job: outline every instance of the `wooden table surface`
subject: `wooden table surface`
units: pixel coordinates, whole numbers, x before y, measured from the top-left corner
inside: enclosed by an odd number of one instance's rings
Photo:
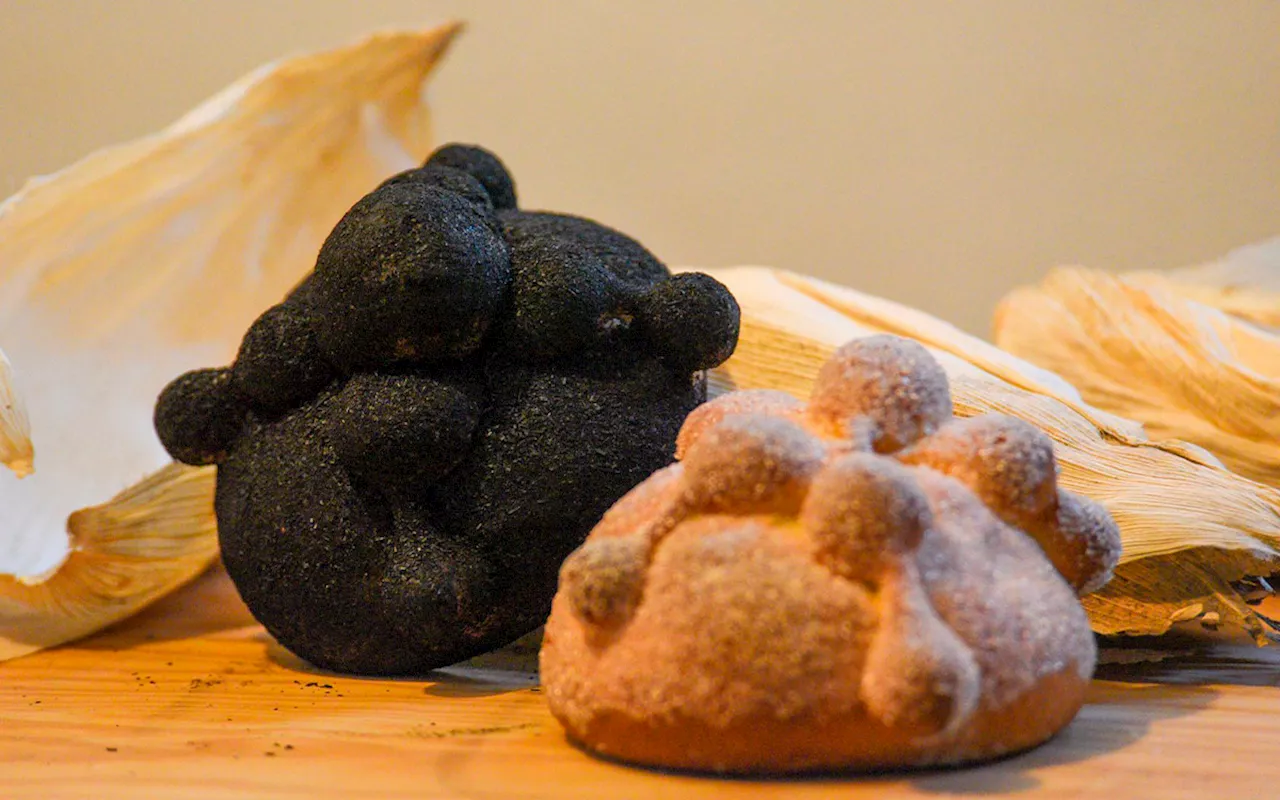
[[[367,680],[314,672],[281,650],[253,623],[221,572],[214,572],[135,619],[88,641],[0,665],[0,796],[3,800],[81,798],[417,798],[769,798],[1084,797],[1260,800],[1280,797],[1280,650],[1223,639],[1184,638],[1173,641],[1179,657],[1103,667],[1080,716],[1062,735],[1036,751],[994,764],[960,771],[798,780],[740,781],[666,774],[603,762],[568,745],[544,703],[533,674],[521,670],[519,654],[435,673],[427,680]]]

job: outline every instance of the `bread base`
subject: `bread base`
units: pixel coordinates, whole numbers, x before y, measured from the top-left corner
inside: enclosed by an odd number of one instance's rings
[[[782,775],[804,772],[864,772],[956,766],[992,760],[1029,750],[1049,740],[1069,723],[1082,707],[1088,683],[1073,665],[1038,681],[1035,689],[1000,709],[980,708],[956,734],[922,745],[917,732],[887,727],[863,712],[824,720],[740,718],[725,728],[714,728],[701,719],[681,714],[657,719],[636,717],[617,711],[601,711],[593,715],[581,730],[573,728],[569,719],[560,718],[571,741],[583,749],[609,759],[640,766],[702,773],[752,775]]]

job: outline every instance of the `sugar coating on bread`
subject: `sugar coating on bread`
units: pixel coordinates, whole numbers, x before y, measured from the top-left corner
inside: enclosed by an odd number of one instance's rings
[[[878,585],[893,574],[917,547],[924,532],[932,523],[932,513],[910,470],[887,459],[864,453],[853,453],[827,463],[809,486],[799,521],[815,542],[818,559],[836,574],[872,585]]]
[[[1077,593],[1105,584],[1119,556],[1119,531],[1103,507],[1057,487],[1052,443],[1042,431],[998,414],[954,420],[946,375],[922,346],[887,334],[857,340],[840,349],[821,371],[808,405],[777,392],[729,393],[690,414],[678,438],[678,463],[660,471],[618,502],[563,567],[540,658],[550,708],[572,737],[588,748],[620,759],[667,767],[732,772],[862,769],[968,762],[1035,746],[1066,725],[1078,710],[1095,662],[1095,644]]]
[[[810,435],[797,423],[784,418],[731,415],[703,435],[698,444],[685,456],[683,482],[690,507],[708,511],[721,510],[740,512],[793,512],[798,509],[806,488],[818,471],[824,452],[821,442]]]
[[[848,437],[857,422],[871,423],[872,444],[878,452],[891,452],[934,432],[952,416],[952,406],[946,372],[922,347],[908,340],[886,336],[872,336],[850,342],[821,368],[808,405],[809,414],[820,430],[832,430],[840,438]]]

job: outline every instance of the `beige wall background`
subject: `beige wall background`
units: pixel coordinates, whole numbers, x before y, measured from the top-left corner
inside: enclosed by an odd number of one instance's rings
[[[1114,269],[1180,266],[1280,232],[1280,3],[1273,0],[943,0],[831,2],[383,0],[254,1],[138,0],[0,0],[0,190],[9,194],[29,175],[51,171],[91,150],[159,128],[247,70],[283,54],[343,44],[375,29],[462,19],[470,24],[431,86],[440,137],[489,145],[513,167],[525,205],[582,213],[629,231],[671,264],[769,264],[805,271],[925,308],[982,334],[1002,292],[1066,261]]]

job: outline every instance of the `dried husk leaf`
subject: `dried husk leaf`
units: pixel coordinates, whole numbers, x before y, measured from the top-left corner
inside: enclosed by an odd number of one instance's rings
[[[419,163],[432,146],[423,83],[459,28],[450,24],[430,30],[377,34],[349,47],[281,60],[253,72],[159,134],[94,154],[51,177],[34,180],[0,207],[0,344],[13,362],[0,370],[0,458],[18,473],[29,465],[34,441],[36,473],[21,481],[0,470],[0,661],[86,635],[134,612],[203,571],[217,555],[212,506],[213,471],[172,465],[150,427],[154,397],[167,381],[186,369],[229,361],[248,323],[283,296],[312,265],[320,243],[348,207],[386,176]],[[20,388],[30,415],[30,429],[16,399]]]
[[[1114,579],[1105,588],[1083,599],[1095,630],[1104,634],[1160,635],[1176,624],[1216,611],[1224,624],[1242,626],[1261,640],[1267,635],[1265,622],[1247,605],[1233,583],[1250,576],[1270,574],[1280,561],[1280,492],[1228,471],[1216,458],[1192,443],[1148,440],[1141,424],[1092,407],[1065,380],[919,311],[835,285],[779,270],[748,267],[711,272],[734,292],[744,312],[739,347],[732,358],[712,375],[713,392],[768,387],[806,397],[819,368],[836,347],[855,337],[884,332],[910,337],[927,346],[948,372],[958,416],[995,411],[1019,417],[1045,430],[1054,440],[1063,486],[1104,504],[1120,525],[1125,550]]]
[[[1151,277],[1166,281],[1169,288],[1187,298],[1219,309],[1234,316],[1270,328],[1280,328],[1280,237],[1238,248],[1212,261],[1162,272],[1135,272],[1127,275],[1138,283]]]
[[[1014,290],[1000,304],[995,317],[996,344],[1070,380],[1091,404],[1142,422],[1152,437],[1185,439],[1206,448],[1239,474],[1272,485],[1280,484],[1280,341],[1280,335],[1185,297],[1168,277],[1152,274],[1135,277],[1079,268],[1054,269],[1039,285]]]
[[[24,404],[17,392],[10,362],[4,352],[0,350],[0,462],[20,478],[31,473],[33,465],[33,452],[30,436],[29,423]]]

